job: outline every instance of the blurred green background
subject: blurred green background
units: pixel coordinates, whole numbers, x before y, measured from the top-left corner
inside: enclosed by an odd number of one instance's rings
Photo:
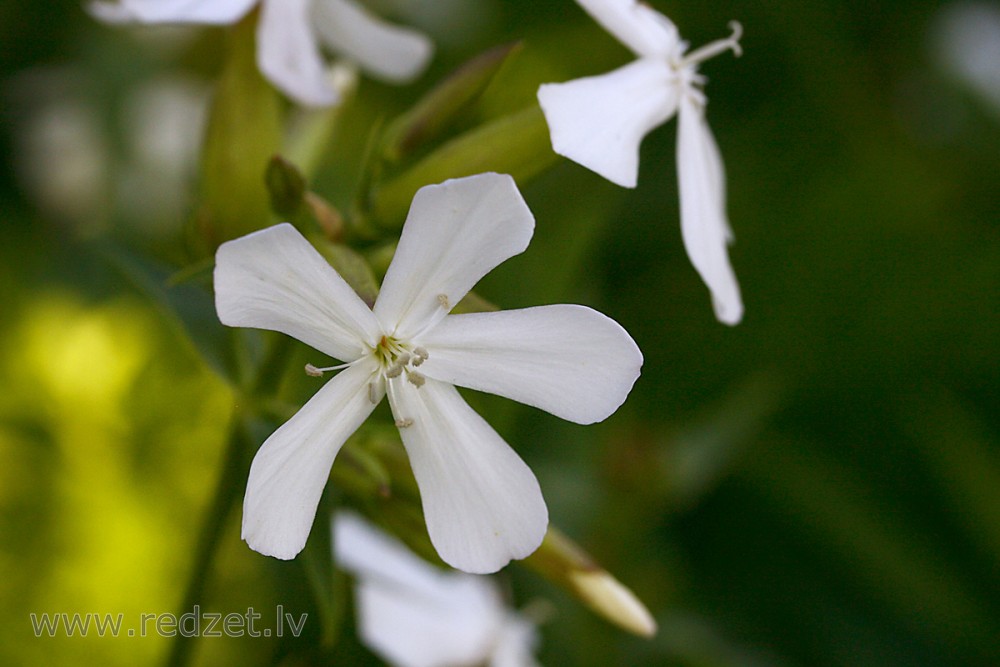
[[[738,241],[730,253],[747,302],[744,323],[730,329],[714,321],[707,292],[683,252],[679,231],[673,120],[643,143],[639,186],[626,192],[565,159],[521,187],[538,223],[530,250],[488,275],[477,291],[504,307],[566,302],[586,303],[622,322],[645,352],[643,374],[624,407],[602,425],[584,428],[491,396],[469,398],[536,471],[555,522],[640,596],[661,623],[656,639],[627,636],[536,575],[513,565],[502,577],[519,606],[540,598],[553,605],[541,631],[540,662],[550,665],[1000,665],[1000,203],[1000,4],[963,2],[656,2],[695,47],[724,35],[732,18],[744,24],[743,57],[720,56],[704,65],[709,119],[727,165],[730,218]],[[175,262],[197,189],[195,161],[207,97],[221,61],[223,31],[117,30],[92,21],[75,0],[0,4],[0,151],[0,297],[0,664],[149,664],[164,660],[171,643],[164,638],[34,638],[31,612],[171,612],[183,601],[200,525],[216,483],[234,397],[164,314],[109,267],[94,245],[109,238]],[[520,39],[524,45],[487,92],[480,111],[497,115],[531,104],[537,84],[606,72],[632,57],[572,2],[467,1],[407,8],[439,44],[434,65],[415,85],[396,89],[364,80],[313,186],[337,205],[348,207],[371,124],[401,111],[444,74],[489,46]],[[262,558],[239,540],[239,511],[227,515],[203,605],[224,612],[271,606],[316,613],[300,564]],[[301,639],[202,639],[193,646],[197,664],[378,664],[358,646],[349,620],[336,647],[322,648],[313,622]]]

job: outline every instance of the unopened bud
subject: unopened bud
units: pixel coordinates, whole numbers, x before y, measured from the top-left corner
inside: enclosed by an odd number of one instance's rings
[[[524,564],[534,569],[551,581],[562,586],[597,613],[627,631],[640,636],[651,637],[656,633],[657,626],[649,611],[635,594],[602,568],[580,547],[556,529],[550,526],[542,544],[536,552],[524,560]]]
[[[270,198],[271,208],[280,218],[294,218],[302,206],[306,190],[306,179],[295,165],[280,155],[274,155],[269,161],[265,175],[265,180]]]
[[[569,582],[583,601],[596,611],[629,632],[640,636],[651,637],[656,633],[657,626],[649,611],[638,599],[633,592],[607,572],[601,569],[594,571],[577,570],[569,574]]]

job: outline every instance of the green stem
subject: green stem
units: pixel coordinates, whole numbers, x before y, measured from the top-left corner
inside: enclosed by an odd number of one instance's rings
[[[222,468],[206,517],[200,531],[191,573],[178,616],[191,611],[203,598],[225,523],[239,495],[244,468],[244,452],[250,449],[250,439],[242,416],[236,415],[223,457]],[[195,637],[188,637],[178,634],[173,641],[167,662],[167,667],[182,667],[189,664],[192,657]]]
[[[222,467],[208,511],[200,531],[191,573],[178,615],[189,612],[204,599],[213,563],[218,550],[226,521],[239,498],[248,469],[246,453],[254,451],[256,444],[245,412],[238,410],[234,416],[222,463]],[[277,375],[286,356],[290,339],[283,336],[271,339],[267,353],[247,383],[250,396],[268,378]],[[167,662],[167,667],[185,667],[192,659],[195,637],[185,637],[179,634],[174,639]]]

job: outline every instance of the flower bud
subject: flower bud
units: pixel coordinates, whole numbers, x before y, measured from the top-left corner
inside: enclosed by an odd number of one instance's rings
[[[656,633],[657,626],[649,611],[634,593],[597,564],[583,549],[550,525],[544,540],[538,550],[522,562],[553,582],[560,585],[601,616],[629,632],[640,636],[651,637]]]

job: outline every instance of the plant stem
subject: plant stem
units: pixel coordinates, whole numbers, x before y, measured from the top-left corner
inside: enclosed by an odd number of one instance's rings
[[[249,435],[242,415],[236,414],[223,457],[222,467],[210,505],[199,535],[191,573],[178,616],[193,610],[194,606],[203,600],[212,565],[216,555],[225,523],[239,495],[244,468],[244,452],[249,451],[251,447]],[[186,637],[178,633],[174,638],[166,664],[169,667],[182,667],[191,663],[196,636]]]

